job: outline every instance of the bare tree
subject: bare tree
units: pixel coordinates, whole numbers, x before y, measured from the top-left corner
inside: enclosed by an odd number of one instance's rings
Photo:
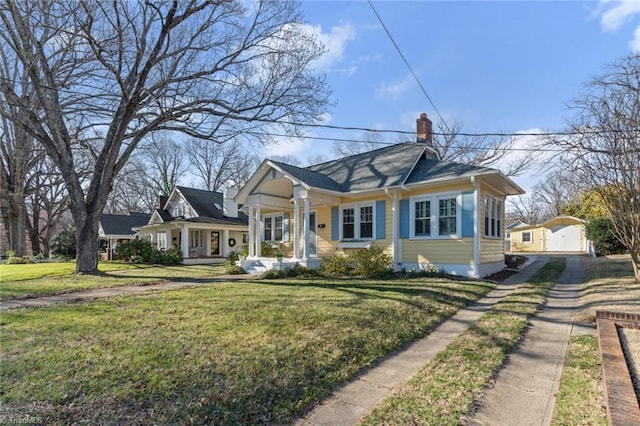
[[[301,26],[296,4],[291,0],[263,0],[256,3],[195,0],[154,2],[117,0],[109,2],[86,0],[67,2],[21,2],[2,0],[0,4],[2,55],[19,65],[41,106],[41,113],[23,101],[23,87],[4,72],[0,77],[0,101],[10,105],[15,112],[1,114],[42,144],[61,172],[70,198],[70,209],[77,228],[78,255],[76,273],[97,272],[98,222],[115,177],[123,168],[140,142],[158,130],[178,131],[200,139],[226,140],[241,132],[254,131],[278,123],[293,135],[301,131],[290,123],[305,123],[318,120],[326,110],[328,97],[324,76],[315,73],[313,62],[324,52],[317,40]],[[79,177],[74,152],[81,150],[92,160],[92,172],[87,183]]]
[[[285,154],[287,155],[278,155],[270,156],[269,159],[275,161],[299,167],[302,167],[302,160],[299,158],[293,155]]]
[[[225,186],[230,187],[243,187],[250,179],[261,163],[256,154],[248,154],[238,157],[228,165],[227,179]]]
[[[350,141],[337,141],[333,143],[333,153],[341,157],[344,157],[358,154],[382,148],[389,144],[381,133],[374,132],[363,132],[361,139]]]
[[[542,206],[536,198],[532,196],[518,196],[508,198],[508,207],[507,220],[511,222],[520,221],[532,225],[540,223],[545,219],[545,213]]]
[[[220,144],[214,142],[199,140],[193,140],[184,146],[191,166],[193,174],[199,178],[199,185],[210,191],[219,191],[229,183],[231,171],[235,169],[233,165],[244,160],[246,153],[242,152],[240,143],[236,140]]]
[[[584,94],[572,103],[571,108],[575,114],[568,123],[568,130],[572,136],[554,137],[550,139],[550,143],[565,150],[564,159],[567,168],[575,174],[576,179],[583,181],[603,200],[609,212],[614,227],[615,235],[630,252],[636,280],[640,282],[640,54],[632,54],[608,68],[604,74],[591,80],[586,87]]]
[[[181,144],[170,138],[165,134],[160,135],[152,135],[151,140],[140,147],[142,160],[148,165],[145,172],[147,179],[152,185],[155,192],[169,195],[174,188],[187,171],[187,163],[183,149]]]
[[[113,189],[109,195],[104,211],[111,214],[127,214],[131,212],[152,212],[156,206],[157,202],[158,191],[154,186],[148,175],[148,164],[144,162],[141,155],[134,154],[130,160],[115,178],[113,184]]]
[[[546,215],[551,217],[566,214],[571,206],[577,203],[581,196],[582,189],[579,181],[575,181],[575,176],[565,170],[560,169],[555,171],[548,175],[544,181],[539,183],[534,187],[532,196],[536,202],[542,206]]]
[[[457,121],[448,125],[440,121],[437,126],[440,134],[434,136],[434,144],[442,160],[458,162],[479,166],[499,168],[507,176],[517,176],[528,171],[532,166],[534,162],[515,160],[505,161],[516,143],[516,138],[504,136],[470,136],[462,134],[463,125]]]
[[[0,211],[8,238],[8,248],[20,256],[26,255],[26,224],[27,215],[25,201],[27,194],[27,183],[30,173],[36,164],[42,160],[45,153],[38,146],[32,135],[6,117],[16,116],[19,112],[15,105],[0,101]],[[21,102],[35,110],[38,108],[34,93],[30,88],[28,80],[23,74],[20,66],[10,59],[4,52],[0,50],[0,75],[13,80],[15,85],[19,87]]]
[[[27,212],[26,225],[33,253],[40,253],[49,254],[53,240],[62,227],[61,223],[69,211],[69,199],[62,177],[50,159],[44,158],[33,168],[28,179],[26,200]]]

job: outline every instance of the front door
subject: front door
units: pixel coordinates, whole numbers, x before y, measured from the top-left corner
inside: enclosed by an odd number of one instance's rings
[[[211,255],[214,256],[220,255],[220,233],[216,231],[212,231],[211,234]]]

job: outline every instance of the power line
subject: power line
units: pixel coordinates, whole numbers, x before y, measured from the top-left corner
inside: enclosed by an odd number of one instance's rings
[[[388,29],[382,20],[380,16],[370,0],[368,0],[368,3],[380,23],[399,54],[415,80],[425,96],[437,114],[447,131],[449,131],[449,127],[430,97],[403,53]]]

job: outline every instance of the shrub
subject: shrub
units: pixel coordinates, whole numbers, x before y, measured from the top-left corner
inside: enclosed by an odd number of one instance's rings
[[[613,225],[611,219],[605,218],[597,218],[591,220],[586,226],[586,233],[587,239],[593,241],[595,251],[600,254],[617,254],[626,252],[626,248],[615,236],[613,230]]]
[[[27,258],[15,256],[11,256],[6,260],[6,264],[28,264],[33,263]]]
[[[389,274],[391,270],[392,261],[391,257],[384,253],[384,251],[380,246],[373,245],[369,248],[355,251],[352,255],[354,262],[354,268],[353,273],[358,276],[362,276],[368,278],[378,278],[383,277]]]
[[[262,242],[261,245],[261,256],[266,257],[276,257],[278,250],[273,248],[270,243]]]
[[[154,247],[150,241],[143,239],[138,239],[122,243],[117,246],[115,250],[117,255],[124,260],[129,261],[145,263],[150,263]]]
[[[320,268],[320,272],[324,275],[330,277],[338,277],[347,276],[351,275],[354,268],[353,262],[351,258],[345,256],[335,255],[324,259],[322,264]]]
[[[55,238],[53,244],[52,251],[55,256],[70,258],[75,258],[77,253],[76,242],[76,226],[72,224],[65,227]]]
[[[225,269],[225,274],[232,275],[236,275],[245,274],[245,272],[243,268],[239,266],[235,265],[230,265],[232,266],[226,266]]]
[[[173,246],[167,250],[163,254],[163,260],[162,265],[178,265],[183,261],[183,257],[181,251],[175,246]]]

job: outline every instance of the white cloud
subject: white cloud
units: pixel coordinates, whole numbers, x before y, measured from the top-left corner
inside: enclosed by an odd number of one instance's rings
[[[543,133],[542,129],[530,129],[515,132],[525,134],[512,137],[514,140],[512,150],[499,162],[507,168],[511,165],[515,165],[525,163],[529,165],[529,169],[520,175],[511,179],[526,191],[530,192],[534,186],[541,182],[554,165],[554,159],[557,153],[542,150],[543,137],[527,135],[529,133]]]
[[[596,10],[596,14],[600,15],[601,28],[605,31],[618,31],[626,23],[638,15],[640,15],[640,0],[623,0],[619,1],[601,0]],[[634,32],[634,38],[629,44],[631,51],[640,52],[640,25],[638,25]]]
[[[331,27],[328,33],[323,31],[321,25],[302,24],[302,28],[309,33],[314,35],[325,47],[326,53],[316,60],[315,66],[325,71],[329,70],[343,59],[347,44],[355,39],[356,33],[355,29],[351,23],[347,22],[339,26],[335,26]]]
[[[416,84],[411,74],[408,74],[403,77],[394,81],[388,82],[384,82],[380,85],[376,91],[376,94],[380,97],[395,97],[399,96],[403,94],[410,89]]]
[[[630,47],[633,52],[640,52],[640,26],[638,26],[634,32],[634,38],[629,44]]]

